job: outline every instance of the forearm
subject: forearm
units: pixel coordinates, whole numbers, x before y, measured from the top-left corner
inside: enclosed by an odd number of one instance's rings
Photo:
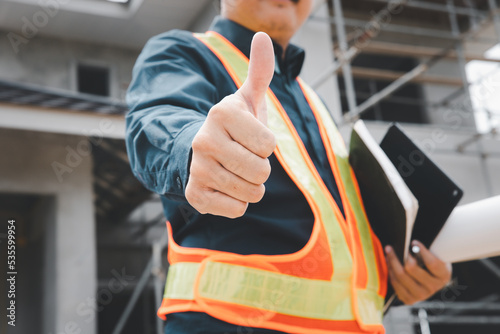
[[[151,39],[139,57],[134,68],[133,78],[127,96],[127,100],[130,110],[126,118],[126,143],[132,171],[139,180],[150,190],[173,200],[185,200],[184,194],[189,175],[189,168],[192,141],[205,120],[209,110],[217,101],[217,88],[204,74],[207,65],[203,63],[205,58],[199,55],[198,48],[190,35],[174,32]]]
[[[172,200],[184,200],[184,191],[189,175],[189,162],[191,154],[191,144],[194,137],[203,123],[206,116],[197,112],[173,106],[158,106],[132,112],[127,117],[127,132],[126,141],[131,167],[134,174],[148,189],[156,193],[163,195]]]

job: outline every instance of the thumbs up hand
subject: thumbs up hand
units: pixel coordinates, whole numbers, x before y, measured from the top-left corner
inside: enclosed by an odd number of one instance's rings
[[[272,132],[266,127],[267,111],[265,96],[274,73],[275,58],[271,39],[264,33],[257,33],[252,42],[248,78],[235,94],[225,97],[222,101],[211,108],[205,121],[193,140],[189,182],[186,187],[185,196],[191,206],[200,212],[232,218],[240,217],[245,213],[249,203],[255,203],[261,200],[265,192],[264,182],[268,179],[271,169],[268,158],[273,152],[276,146],[276,141]]]

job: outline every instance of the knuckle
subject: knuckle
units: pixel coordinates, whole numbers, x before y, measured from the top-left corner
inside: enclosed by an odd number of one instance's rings
[[[214,171],[210,171],[209,173],[210,175],[206,179],[210,181],[209,184],[220,187],[225,188],[227,187],[230,181],[230,178],[227,172],[226,172],[222,170],[216,172]]]
[[[194,185],[203,184],[203,182],[199,182],[205,180],[205,170],[202,166],[197,160],[193,160],[191,165],[190,168],[190,174],[188,182],[188,185]]]
[[[436,259],[430,259],[426,264],[427,268],[433,272],[439,272],[442,268],[441,269],[441,264],[440,262],[435,260]]]
[[[440,284],[434,284],[428,287],[429,296],[430,295],[431,295],[438,291],[442,289],[444,285]]]
[[[266,145],[267,152],[266,152],[269,157],[275,150],[277,144],[276,142],[276,138],[273,133],[269,130],[268,130],[270,134],[269,135],[267,139],[267,147]]]
[[[261,132],[258,137],[259,139],[259,147],[263,154],[268,157],[272,154],[276,147],[276,138],[272,131],[267,128],[268,127],[263,126]]]
[[[406,304],[404,305],[412,305],[416,303],[416,299],[412,296],[413,297],[407,297],[404,303]]]
[[[451,265],[446,264],[445,269],[446,267],[445,273],[444,271],[443,278],[444,284],[448,284],[451,281],[452,277],[452,269]]]
[[[433,294],[433,291],[431,287],[423,285],[424,286],[419,286],[419,288],[415,291],[414,295],[415,299],[419,301],[427,299],[427,298]]]
[[[409,262],[406,262],[405,266],[405,270],[408,272],[413,273],[415,272],[417,268],[417,264],[416,263],[412,261],[407,261]]]
[[[397,293],[398,298],[405,304],[407,305],[411,304],[411,300],[407,295],[399,293]]]
[[[194,152],[195,152],[202,149],[203,147],[203,142],[204,142],[201,138],[200,139],[201,135],[199,131],[198,133],[193,139],[192,144],[192,148]]]
[[[233,219],[238,218],[244,215],[247,209],[248,205],[248,203],[244,203],[242,202],[234,205],[230,211],[227,217]]]
[[[452,278],[452,274],[449,270],[445,275],[443,279],[443,283],[444,285],[448,284],[451,280]]]
[[[191,147],[192,147],[193,151],[193,153],[210,151],[212,148],[212,138],[210,138],[209,134],[204,131],[200,130],[193,139]]]
[[[397,267],[399,268],[394,269],[394,274],[397,278],[401,278],[402,277],[406,274],[405,270],[401,267]]]
[[[233,119],[237,118],[237,114],[243,112],[248,112],[248,105],[238,97],[233,94],[228,96],[223,99],[217,104],[212,107],[209,112],[209,116],[215,121],[219,123],[222,122],[231,122]]]
[[[271,171],[271,167],[270,163],[268,159],[265,159],[261,166],[258,169],[257,175],[256,176],[256,180],[255,180],[257,184],[261,184],[265,183],[268,179],[270,175]]]
[[[188,181],[188,183],[185,190],[185,196],[189,204],[190,203],[194,208],[193,202],[192,204],[193,200],[192,187],[190,183]]]
[[[212,107],[209,111],[207,118],[211,121],[213,121],[212,120],[217,122],[224,118],[225,114],[227,113],[227,109],[226,104],[228,104],[228,98],[230,97],[226,97],[217,104]]]
[[[185,196],[189,204],[195,209],[201,213],[205,213],[206,209],[206,201],[202,191],[200,190],[188,183],[187,188],[186,186]]]
[[[250,198],[249,202],[254,203],[256,203],[260,201],[263,197],[265,193],[265,189],[264,185],[259,185],[261,186],[256,186],[252,187]]]
[[[234,158],[230,161],[229,162],[225,162],[223,165],[225,168],[226,169],[239,176],[245,167],[245,165],[241,163],[239,158],[244,156],[240,154],[238,158]]]

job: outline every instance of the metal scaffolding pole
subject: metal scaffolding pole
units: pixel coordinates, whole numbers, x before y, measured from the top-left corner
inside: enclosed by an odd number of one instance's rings
[[[339,47],[343,56],[345,56],[348,50],[348,47],[345,29],[341,0],[333,0],[333,7],[332,9],[331,2],[330,0],[329,3],[330,14],[333,8],[337,35],[338,39]],[[350,61],[345,61],[342,66],[343,72],[343,76],[347,94],[347,99],[349,112],[356,112],[357,108],[357,104],[356,100],[354,84],[351,70]]]
[[[424,308],[432,313],[432,310],[441,309],[445,306],[447,310],[460,312],[463,311],[475,311],[479,310],[486,311],[500,311],[500,303],[490,300],[486,300],[484,301],[472,301],[464,302],[454,301],[444,302],[444,306],[441,301],[426,301],[422,302],[415,306],[416,309]]]
[[[435,55],[441,47],[430,47],[417,45],[401,44],[377,41],[373,41],[363,48],[364,51],[371,54],[393,55],[400,56],[406,56],[416,58],[422,58],[431,57]],[[500,63],[500,59],[487,58],[483,55],[477,54],[466,53],[466,60],[469,61],[476,60],[496,63]],[[446,59],[456,60],[456,55],[453,49],[446,57]]]
[[[423,334],[431,334],[430,325],[429,326],[428,316],[427,312],[425,308],[421,308],[418,310],[418,314],[420,329],[420,333]]]
[[[489,7],[492,17],[495,29],[496,34],[498,39],[500,40],[500,17],[498,11],[498,7],[495,0],[488,0]]]
[[[424,1],[419,1],[413,0],[408,3],[408,7],[416,8],[445,13],[448,13],[448,9],[446,5]],[[484,17],[488,15],[488,13],[484,11],[480,11],[476,10],[475,12],[471,12],[469,8],[457,7],[456,10],[457,14],[473,17]],[[379,2],[387,4],[391,1],[383,0],[369,0],[375,2]]]
[[[467,87],[468,83],[467,75],[465,69],[466,63],[467,63],[461,37],[461,33],[459,28],[456,10],[455,11],[455,6],[453,0],[447,0],[447,6],[449,13],[450,23],[452,35],[460,40],[455,44],[455,50],[457,57],[460,75],[465,87]],[[469,90],[465,88],[465,95],[466,99],[470,102],[471,98]]]
[[[493,21],[497,38],[497,44],[500,40],[500,19],[498,7],[495,0],[488,0],[489,10],[489,14]],[[440,106],[445,106],[453,100],[458,97],[462,95],[466,89],[468,90],[469,85],[465,85],[452,93],[448,96],[444,98],[441,102],[435,104],[435,108],[442,107]],[[480,31],[477,27],[480,24],[476,24],[476,31]]]
[[[412,70],[393,82],[391,84],[381,91],[367,100],[358,107],[357,113],[353,113],[345,118],[349,121],[353,121],[359,118],[360,115],[367,110],[380,101],[388,97],[400,88],[426,71],[439,60],[445,57],[454,46],[459,65],[459,69],[463,83],[464,83],[466,98],[469,102],[471,101],[470,94],[467,88],[467,78],[465,70],[466,61],[461,39],[467,38],[467,34],[462,36],[460,32],[454,5],[452,0],[448,0],[447,5],[449,12],[450,22],[452,31],[452,35],[458,42],[448,48],[445,48],[441,53],[427,61],[419,65]]]
[[[495,31],[498,42],[500,45],[500,16],[499,9],[496,3],[496,0],[488,0],[490,12],[491,12],[493,21],[494,23]],[[492,113],[489,110],[489,117],[491,121],[491,119]],[[493,132],[497,133],[498,129],[498,128],[494,129],[493,128]]]
[[[490,325],[492,324],[496,324],[500,325],[500,318],[497,316],[489,316],[469,315],[463,316],[465,315],[458,316],[458,317],[454,315],[450,316],[441,315],[439,316],[428,316],[429,323],[434,324],[441,324],[464,325],[471,325],[486,324]]]
[[[153,259],[151,258],[147,264],[129,300],[125,308],[112,333],[113,334],[120,334],[122,331],[133,309],[143,290],[146,286],[148,282],[151,275],[151,271],[153,267]]]
[[[488,14],[486,11],[485,15],[478,16],[477,14],[479,11],[476,7],[475,3],[471,0],[464,0],[464,2],[467,6],[470,13],[469,18],[470,25],[470,29],[468,30],[473,30],[474,32],[477,28],[478,17],[483,17],[487,15]],[[457,10],[457,7],[455,7],[455,10]]]
[[[452,49],[455,48],[455,52],[459,62],[462,81],[465,87],[468,87],[465,70],[465,65],[466,61],[462,45],[462,40],[467,38],[469,34],[461,35],[458,25],[456,13],[453,9],[455,8],[452,1],[452,8],[448,2],[447,6],[449,11],[452,30],[451,37],[458,42],[452,45],[427,61],[421,64],[409,72],[403,75],[381,91],[371,97],[355,109],[353,109],[349,106],[350,112],[346,116],[346,121],[353,121],[359,118],[360,114],[364,112],[382,100],[393,94],[396,91],[425,72],[439,60],[447,56]],[[313,87],[317,87],[327,79],[331,75],[339,70],[341,64],[335,64],[330,68],[313,83]],[[342,64],[346,64],[354,58],[362,50],[353,45],[347,52],[341,52],[346,56],[341,58]],[[346,84],[346,93],[348,102],[353,95]],[[402,4],[407,5],[408,1],[403,1]],[[344,20],[342,17],[340,22],[344,25]],[[352,68],[349,74],[352,80]],[[340,21],[335,16],[335,23]],[[468,89],[465,89],[466,94],[469,94]],[[470,13],[470,8],[466,10]],[[368,39],[372,38],[373,36],[368,37]],[[341,35],[344,34],[337,32]],[[342,38],[339,36],[339,40]],[[470,96],[468,98],[470,102]]]
[[[153,244],[152,254],[152,258],[153,264],[152,273],[154,277],[154,288],[155,308],[157,311],[160,307],[162,302],[163,291],[165,280],[166,275],[163,269],[161,256],[163,248],[164,243],[163,240],[167,238],[162,237],[162,240],[158,241]],[[156,316],[156,334],[164,334],[163,324],[163,320]],[[166,233],[165,231],[164,235],[165,237]]]
[[[497,38],[497,44],[500,44],[500,15],[498,7],[495,0],[488,0],[488,3],[491,16],[494,25],[495,31]],[[465,87],[463,87],[456,92],[455,92],[448,97],[444,99],[439,105],[445,105],[449,103],[449,101],[459,96],[459,93],[462,93]],[[475,141],[479,141],[482,136],[483,135],[479,134],[468,140],[461,145],[460,145],[462,149],[467,145],[474,143]],[[478,84],[484,80],[492,74],[488,72],[488,74],[482,77],[477,81],[472,84]],[[491,129],[491,133],[495,135],[498,129]],[[491,118],[491,112],[488,111],[490,120]]]
[[[445,48],[441,53],[417,66],[412,70],[408,72],[402,76],[398,79],[394,81],[385,88],[365,101],[357,108],[357,112],[345,116],[346,121],[351,122],[356,120],[360,117],[362,113],[366,112],[369,108],[383,100],[408,83],[426,71],[437,62],[446,55],[453,46]]]
[[[480,154],[480,162],[483,179],[485,185],[486,191],[488,197],[492,197],[494,194],[493,188],[491,180],[491,175],[488,166],[487,162],[488,156],[484,151],[483,144],[481,140],[479,138],[476,145],[478,150]]]
[[[480,158],[481,173],[488,196],[493,196],[493,190],[491,184],[491,179],[487,163],[487,156],[484,152],[482,144],[480,139],[482,135],[478,134],[474,139],[476,142],[477,149],[480,155],[479,160]],[[463,49],[463,45],[461,43],[457,43],[456,48],[457,57],[459,65],[460,73],[464,83],[464,89],[466,104],[472,106],[472,98],[470,94],[469,86],[465,69],[466,64],[465,53]],[[458,24],[457,15],[453,0],[447,0],[447,5],[449,9],[449,14],[452,33],[455,36],[460,36],[460,32]],[[472,113],[475,111],[471,108],[470,112]]]
[[[341,52],[339,53],[337,61],[332,64],[329,68],[314,81],[311,85],[315,90],[320,86],[331,76],[338,73],[342,69],[343,73],[346,65],[350,70],[349,76],[352,78],[352,68],[349,66],[352,61],[362,50],[362,46],[366,46],[368,42],[378,35],[380,29],[367,29],[366,26],[363,32],[360,36],[357,36],[351,47],[345,51],[341,47]],[[370,27],[380,27],[382,16],[378,12],[371,21],[367,25]],[[342,21],[343,33],[345,36],[344,17],[343,19],[334,21],[337,26],[338,21]],[[406,4],[410,0],[399,0],[398,4],[402,6]],[[349,93],[347,93],[347,99],[350,101]],[[352,106],[349,105],[349,110],[353,110]],[[348,90],[348,86],[346,83],[346,93]],[[337,28],[337,35],[340,34]],[[339,35],[338,40],[342,39]],[[345,41],[345,45],[347,45],[347,41]],[[331,10],[330,12],[330,18],[331,16]]]
[[[392,24],[381,26],[381,31],[385,31],[389,32],[398,33],[414,36],[436,38],[449,40],[454,41],[460,40],[460,38],[456,38],[449,33],[440,30],[425,28],[415,27],[411,27],[402,25]],[[367,25],[367,21],[358,19],[344,18],[344,25],[350,26],[358,28],[362,28]],[[335,17],[325,18],[312,16],[311,20],[321,21],[322,22],[327,21],[333,24],[337,23]],[[477,38],[474,40],[478,42],[489,43],[496,43],[496,40],[488,39]]]
[[[378,103],[374,105],[374,115],[376,120],[383,120],[383,116],[381,108],[379,103]],[[374,80],[370,80],[369,82],[370,96],[376,94],[377,92],[377,86]]]
[[[492,273],[500,280],[500,268],[490,259],[483,259],[479,261],[481,262],[480,263]]]

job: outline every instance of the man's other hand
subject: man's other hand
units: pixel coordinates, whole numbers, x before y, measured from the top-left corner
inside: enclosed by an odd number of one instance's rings
[[[390,281],[399,299],[406,304],[413,304],[417,302],[425,300],[433,295],[440,290],[450,281],[452,272],[451,264],[443,262],[433,254],[420,242],[414,241],[412,244],[419,246],[421,251],[422,259],[427,270],[422,268],[417,264],[417,260],[410,255],[404,267],[390,246],[386,246],[386,257]]]
[[[264,182],[268,179],[271,169],[268,158],[273,152],[276,146],[275,136],[267,127],[267,111],[265,96],[273,76],[275,60],[272,42],[266,33],[257,33],[252,42],[248,78],[242,86],[235,94],[225,97],[222,101],[211,108],[204,123],[194,138],[192,145],[192,156],[189,181],[186,187],[185,196],[191,206],[201,213],[207,213],[232,218],[241,217],[246,211],[249,203],[259,202],[263,198],[265,191]]]

